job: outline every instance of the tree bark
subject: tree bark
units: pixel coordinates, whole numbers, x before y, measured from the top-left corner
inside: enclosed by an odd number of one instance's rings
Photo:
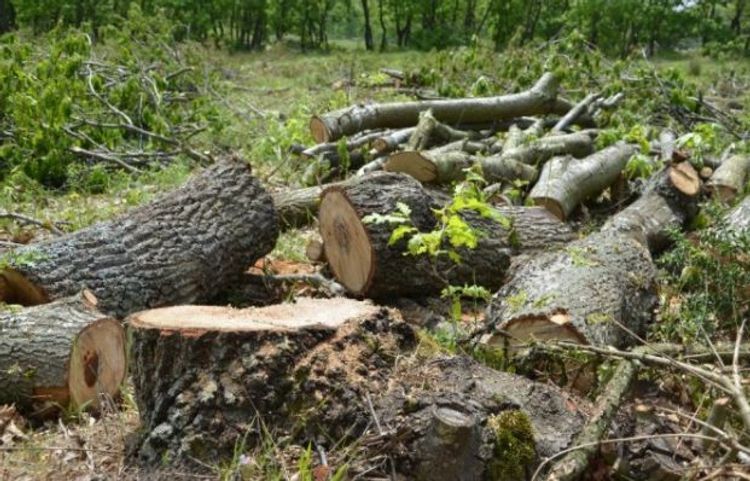
[[[726,221],[728,228],[737,232],[746,232],[750,231],[750,196],[748,196],[734,208],[730,212],[726,217]]]
[[[131,316],[133,379],[143,430],[129,453],[145,464],[189,465],[194,460],[214,463],[230,456],[241,441],[248,449],[260,443],[265,430],[305,446],[313,439],[328,451],[340,442],[363,441],[364,453],[392,457],[394,470],[406,479],[444,481],[479,481],[519,466],[518,452],[524,453],[529,464],[568,447],[583,425],[587,403],[564,394],[558,389],[485,367],[465,357],[440,358],[429,361],[413,355],[417,342],[416,332],[393,311],[361,302],[339,299],[300,299],[297,303],[242,310],[214,307],[186,306],[154,310]],[[495,476],[491,479],[519,479]]]
[[[584,344],[624,347],[636,341],[623,327],[631,333],[642,336],[653,315],[653,309],[657,305],[656,272],[649,250],[649,242],[665,235],[668,229],[680,226],[695,209],[681,205],[682,200],[695,206],[701,183],[691,166],[688,171],[677,167],[665,170],[645,195],[642,206],[633,205],[619,213],[597,233],[571,243],[563,249],[538,255],[518,265],[502,288],[496,293],[487,311],[487,329],[480,339],[483,343],[503,346],[512,354],[531,340],[561,339]],[[675,213],[665,215],[663,210],[675,209]],[[657,203],[655,196],[666,197]]]
[[[464,170],[479,161],[473,154],[487,150],[488,146],[480,142],[466,140],[453,142],[436,148],[424,151],[406,150],[391,155],[383,166],[384,170],[392,172],[404,172],[422,182],[447,183],[464,178]]]
[[[373,147],[377,152],[379,154],[386,154],[398,149],[400,145],[408,141],[417,127],[409,127],[411,128],[399,129],[378,138],[373,141]]]
[[[364,34],[366,50],[374,50],[374,44],[372,31],[370,18],[370,14],[368,0],[361,0],[364,16]]]
[[[707,186],[714,197],[718,198],[722,202],[731,202],[743,188],[750,172],[750,156],[746,155],[733,155],[723,161],[713,174],[707,183]]]
[[[563,155],[570,155],[577,158],[583,157],[592,154],[594,149],[593,141],[590,135],[584,132],[561,135],[553,135],[537,139],[525,145],[510,146],[506,146],[500,156],[502,160],[510,159],[527,164],[534,165],[540,165],[554,156]]]
[[[545,207],[561,220],[565,220],[581,202],[605,189],[617,179],[629,159],[636,152],[634,146],[620,142],[582,159],[575,159],[571,157],[556,157],[547,162],[542,169],[538,181],[529,193],[529,197],[538,205]]]
[[[271,197],[251,174],[249,166],[236,160],[216,164],[206,169],[182,187],[146,205],[133,210],[114,220],[93,225],[75,233],[19,249],[1,278],[3,301],[31,305],[71,295],[84,288],[90,289],[99,300],[99,307],[104,313],[120,317],[139,310],[166,305],[207,301],[235,282],[250,265],[273,249],[278,233],[278,221]]]
[[[125,339],[124,331],[119,322],[100,313],[96,308],[96,300],[90,292],[85,291],[76,295],[38,306],[16,309],[9,308],[0,314],[0,404],[14,404],[30,415],[50,414],[70,405],[73,409],[88,407],[96,409],[102,400],[117,395],[126,372]]]
[[[449,100],[442,100],[364,105],[358,105],[312,118],[310,126],[313,137],[319,142],[328,142],[366,129],[385,128],[400,128],[409,127],[417,124],[420,112],[431,109],[438,120],[452,124],[461,123],[482,123],[528,115],[546,114],[554,111],[560,105],[556,100],[558,81],[550,74],[545,74],[531,89],[520,93],[496,97]]]
[[[629,234],[649,249],[652,254],[657,254],[670,244],[670,231],[681,229],[697,214],[701,182],[692,166],[687,161],[667,168],[655,175],[640,197],[632,204],[607,221],[601,230],[604,230]]]
[[[458,266],[444,255],[433,259],[425,255],[407,255],[406,238],[392,245],[388,242],[396,225],[388,223],[369,223],[362,220],[370,214],[388,215],[397,211],[397,205],[401,203],[411,208],[410,223],[421,232],[430,232],[438,226],[432,209],[442,202],[425,191],[417,181],[405,175],[384,172],[372,174],[346,186],[338,185],[325,190],[321,201],[319,223],[328,261],[336,279],[354,295],[381,298],[393,295],[427,294],[439,292],[448,285],[476,284],[493,289],[499,287],[512,256],[522,252],[541,250],[570,241],[572,234],[569,228],[539,209],[498,209],[498,213],[511,221],[512,227],[509,231],[498,222],[467,211],[461,215],[472,228],[481,232],[476,249],[458,249],[462,260]]]

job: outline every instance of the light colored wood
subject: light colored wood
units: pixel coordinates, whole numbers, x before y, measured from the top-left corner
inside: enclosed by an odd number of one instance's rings
[[[700,191],[701,185],[701,181],[699,175],[689,162],[681,162],[681,163],[674,165],[670,168],[669,175],[671,182],[678,190],[686,195],[691,196],[697,195]]]
[[[339,191],[329,191],[323,198],[321,202],[319,220],[321,236],[325,239],[335,239],[335,242],[325,242],[325,255],[336,278],[351,292],[356,295],[362,294],[366,288],[373,274],[374,265],[372,247],[367,233],[356,211],[343,193]]]

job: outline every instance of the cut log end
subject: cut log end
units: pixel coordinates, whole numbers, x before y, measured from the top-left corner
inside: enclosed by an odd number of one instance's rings
[[[522,316],[509,320],[502,328],[503,335],[494,335],[487,340],[487,344],[494,345],[504,345],[509,354],[513,355],[530,343],[554,340],[559,341],[565,341],[580,344],[588,344],[584,336],[578,332],[569,319],[569,315],[564,312],[556,312],[545,315]]]
[[[560,220],[564,222],[566,219],[565,211],[561,204],[557,200],[547,197],[538,197],[533,199],[535,204],[536,205],[545,209]]]
[[[317,143],[325,143],[330,141],[331,134],[328,128],[325,123],[321,118],[317,116],[313,116],[310,122],[310,130],[313,137]]]
[[[682,162],[671,167],[669,173],[669,177],[674,187],[684,194],[691,197],[696,196],[700,192],[701,184],[700,176],[690,163],[686,162]]]
[[[125,376],[126,370],[126,358],[125,351],[126,339],[124,331],[120,323],[114,319],[102,319],[86,327],[78,336],[74,344],[70,361],[68,385],[70,400],[75,407],[88,406],[94,409],[98,408],[103,396],[112,396],[118,392]]]
[[[367,232],[356,210],[343,191],[335,187],[325,191],[321,200],[319,220],[320,232],[324,242],[325,255],[334,274],[336,279],[344,285],[351,294],[358,295],[363,295],[367,290],[374,274],[375,265],[373,248]]]
[[[49,302],[50,300],[43,290],[36,286],[22,275],[12,270],[0,271],[0,302],[25,306],[31,306],[45,304]]]
[[[429,160],[418,152],[414,151],[406,151],[393,154],[384,165],[384,170],[392,172],[399,172],[407,174],[422,182],[432,182],[436,180],[437,176],[437,168],[434,163]]]
[[[377,307],[368,304],[338,297],[335,302],[328,300],[324,303],[317,299],[300,298],[296,303],[280,304],[258,308],[234,309],[218,306],[175,306],[141,312],[130,317],[129,322],[133,329],[156,329],[170,333],[178,332],[187,337],[199,336],[206,332],[230,332],[234,333],[273,332],[287,333],[296,331],[320,329],[327,330],[337,329],[347,321],[377,312]]]

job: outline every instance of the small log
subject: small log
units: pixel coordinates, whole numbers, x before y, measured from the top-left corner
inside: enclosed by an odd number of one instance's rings
[[[723,202],[729,202],[733,200],[738,193],[742,192],[750,173],[750,156],[746,155],[732,155],[721,163],[721,165],[716,169],[706,185],[713,196]]]
[[[310,125],[312,135],[319,143],[327,142],[368,129],[387,128],[402,128],[416,125],[421,111],[432,110],[436,119],[450,124],[491,122],[501,119],[507,119],[527,115],[540,115],[552,112],[562,104],[556,102],[558,82],[552,74],[545,74],[535,85],[525,92],[497,97],[462,99],[455,99],[364,105],[358,105],[312,118]]]
[[[566,220],[569,216],[581,202],[594,195],[599,193],[616,181],[629,159],[635,153],[636,147],[620,142],[582,159],[576,159],[572,157],[556,157],[547,162],[542,169],[537,182],[529,193],[529,198],[533,200],[535,204],[546,208],[561,220]]]
[[[275,208],[277,212],[281,229],[284,230],[301,227],[311,224],[317,216],[318,207],[321,193],[326,186],[315,186],[298,189],[285,190],[277,192],[272,195]]]
[[[319,156],[327,157],[333,153],[337,153],[339,149],[339,143],[321,143],[303,150],[298,154],[305,158],[315,158]],[[377,139],[380,138],[389,133],[381,130],[373,132],[368,132],[354,138],[353,138],[346,142],[346,150],[350,151],[364,147],[368,145]]]
[[[589,94],[565,114],[551,130],[551,133],[561,132],[568,128],[572,124],[580,117],[587,113],[590,105],[602,96],[599,94]]]
[[[308,260],[314,263],[322,263],[326,262],[324,247],[322,242],[318,239],[312,239],[307,242],[305,250],[305,254]]]
[[[591,135],[587,132],[577,132],[572,134],[553,135],[537,139],[525,145],[518,146],[511,148],[505,148],[501,155],[501,159],[512,159],[516,161],[531,165],[540,165],[554,156],[570,155],[574,157],[584,157],[593,153],[594,147]]]
[[[376,158],[359,168],[355,174],[357,176],[362,176],[376,171],[383,170],[384,165],[388,161],[389,157],[387,156],[382,156]]]
[[[432,259],[422,256],[407,255],[406,238],[392,245],[389,241],[395,225],[387,223],[367,223],[362,220],[370,214],[392,214],[397,211],[397,204],[402,203],[411,208],[410,223],[421,232],[429,232],[436,228],[437,221],[432,210],[442,202],[429,194],[417,181],[406,175],[383,172],[360,178],[358,182],[330,187],[324,191],[321,202],[319,218],[320,231],[329,265],[336,279],[354,295],[380,298],[392,295],[428,294],[438,292],[448,285],[476,284],[492,288],[499,286],[512,256],[522,252],[534,251],[565,243],[573,237],[569,228],[540,209],[510,208],[498,209],[499,214],[509,219],[513,227],[509,231],[498,222],[467,211],[462,217],[472,227],[482,233],[475,249],[459,249],[463,262],[457,266],[445,256]]]
[[[72,295],[84,288],[90,289],[98,299],[101,312],[119,317],[147,308],[180,303],[208,301],[240,278],[245,270],[274,247],[278,233],[278,221],[271,197],[251,174],[249,166],[239,160],[218,163],[206,169],[183,186],[146,205],[132,210],[114,220],[93,225],[75,233],[18,249],[9,267],[1,273],[0,300],[25,305],[35,305]]]
[[[665,169],[643,198],[618,214],[597,233],[571,243],[563,249],[538,255],[518,265],[508,280],[494,296],[486,314],[487,330],[480,338],[482,343],[504,346],[512,355],[530,341],[565,340],[582,344],[623,347],[632,344],[636,339],[629,333],[643,334],[651,319],[658,300],[656,292],[656,270],[648,249],[675,227],[681,227],[694,213],[701,184],[694,170],[686,164]],[[665,197],[657,201],[656,196]]]
[[[406,150],[391,155],[383,165],[384,171],[405,173],[422,182],[447,183],[464,178],[464,170],[474,164],[478,160],[470,154],[485,151],[487,147],[484,143],[460,140],[436,148],[424,151]]]
[[[397,149],[402,144],[408,141],[416,129],[415,127],[401,129],[395,130],[385,135],[380,136],[373,141],[373,149],[379,154],[387,154]]]
[[[659,253],[670,244],[670,231],[683,228],[697,213],[701,183],[699,176],[688,161],[665,168],[662,172],[654,175],[639,199],[607,221],[601,229],[627,233],[644,245],[654,254]]]
[[[119,322],[99,312],[96,307],[96,298],[88,290],[79,294],[42,305],[18,309],[9,308],[0,314],[0,404],[13,404],[30,415],[46,415],[67,407],[74,409],[88,408],[97,409],[102,401],[117,395],[126,373],[125,338],[124,331]]]

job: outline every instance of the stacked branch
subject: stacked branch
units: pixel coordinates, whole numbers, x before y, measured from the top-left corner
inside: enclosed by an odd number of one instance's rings
[[[207,168],[182,187],[148,204],[128,212],[114,220],[97,224],[74,233],[18,249],[0,275],[0,301],[25,305],[37,305],[72,295],[84,288],[90,289],[99,300],[99,308],[106,314],[122,317],[133,312],[158,306],[209,301],[237,281],[248,267],[273,249],[278,233],[278,220],[271,197],[251,174],[249,166],[240,161],[226,161]]]

